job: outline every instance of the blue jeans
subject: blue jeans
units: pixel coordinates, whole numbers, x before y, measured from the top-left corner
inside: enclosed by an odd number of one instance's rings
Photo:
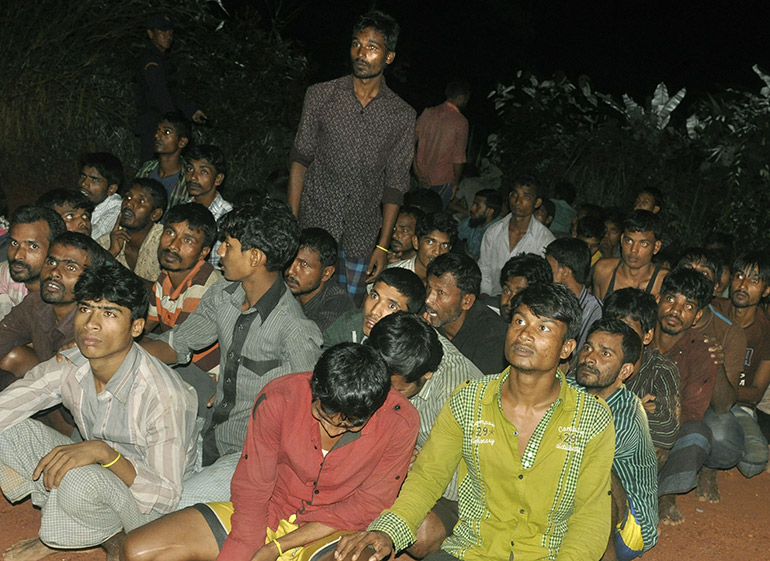
[[[744,456],[744,433],[738,421],[732,411],[722,414],[716,414],[710,406],[704,414],[704,421],[711,431],[712,435],[711,444],[711,450],[705,462],[706,466],[715,469],[729,469],[737,465]]]
[[[738,468],[745,477],[750,478],[764,471],[770,456],[770,451],[768,448],[768,443],[763,434],[758,424],[754,414],[749,412],[741,406],[736,405],[732,407],[731,412],[742,429],[744,437],[744,456],[738,464]]]

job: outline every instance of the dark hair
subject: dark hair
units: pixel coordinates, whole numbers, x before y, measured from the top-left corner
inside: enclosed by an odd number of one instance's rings
[[[515,176],[513,181],[511,184],[511,189],[509,192],[509,197],[516,185],[523,186],[527,186],[532,187],[535,191],[535,198],[542,198],[543,192],[539,182],[533,175],[527,174],[520,174],[522,175]]]
[[[739,255],[734,261],[732,267],[732,271],[757,269],[758,276],[765,284],[770,284],[770,258],[767,256],[770,255],[767,251],[752,251]]]
[[[78,302],[105,300],[129,309],[132,321],[146,316],[149,304],[149,295],[142,279],[119,263],[115,263],[109,266],[91,267],[84,270],[75,286],[75,297]]]
[[[185,157],[187,161],[192,160],[205,160],[214,167],[217,175],[221,173],[226,176],[228,168],[224,154],[221,149],[214,145],[205,144],[203,145],[194,145],[187,152]]]
[[[391,386],[389,370],[383,357],[374,348],[354,343],[341,343],[327,349],[321,356],[316,364],[310,382],[313,400],[319,400],[323,412],[330,415],[340,414],[343,418],[354,425],[362,425],[384,404]]]
[[[27,204],[19,207],[15,210],[10,219],[10,229],[17,224],[29,224],[40,221],[46,222],[49,229],[47,239],[49,243],[55,238],[61,234],[67,231],[66,224],[59,214],[50,208],[31,204]]]
[[[584,203],[579,206],[578,212],[578,217],[582,213],[584,217],[587,216],[594,216],[600,218],[604,218],[604,211],[601,206],[593,203]]]
[[[554,188],[554,194],[555,198],[563,200],[568,204],[571,205],[574,201],[576,197],[576,189],[575,185],[567,181],[561,181],[557,182]]]
[[[192,202],[174,206],[167,212],[165,222],[167,224],[187,222],[189,228],[203,234],[203,247],[213,248],[216,240],[218,231],[215,219],[209,209],[201,204]]]
[[[493,210],[493,218],[496,218],[500,214],[502,207],[502,198],[497,190],[493,189],[483,189],[475,193],[475,196],[482,197],[485,201],[485,205]]]
[[[574,238],[559,238],[550,243],[546,248],[545,254],[554,258],[559,265],[567,268],[571,271],[575,281],[584,286],[589,277],[591,264],[591,253],[586,243],[581,240]]]
[[[265,198],[265,193],[263,190],[256,188],[249,188],[240,190],[235,193],[230,200],[233,207],[239,207],[248,204],[261,204]]]
[[[696,302],[699,310],[709,304],[713,297],[714,283],[710,281],[700,273],[692,269],[680,267],[676,267],[665,277],[661,286],[660,295],[662,297],[668,294],[680,294]]]
[[[423,210],[415,206],[406,205],[401,207],[399,211],[399,215],[403,214],[409,216],[413,217],[415,220],[415,234],[420,223],[425,220],[426,214]]]
[[[722,271],[722,266],[719,262],[715,253],[698,247],[692,247],[686,249],[682,254],[678,261],[677,266],[685,266],[691,263],[702,264],[711,271],[716,282],[720,279]]]
[[[241,245],[243,251],[257,248],[266,255],[265,269],[271,272],[284,270],[294,257],[299,246],[300,230],[299,223],[287,204],[267,198],[260,204],[248,204],[233,210],[220,219],[219,228],[221,234],[226,234],[238,240]]]
[[[337,265],[338,257],[338,246],[336,241],[330,233],[321,228],[308,228],[301,231],[299,242],[299,249],[306,248],[318,253],[321,266],[324,268]]]
[[[400,28],[398,24],[393,17],[378,10],[372,10],[359,17],[353,28],[353,34],[357,33],[367,28],[373,28],[384,36],[386,50],[390,52],[395,52],[399,34]]]
[[[547,261],[539,255],[531,253],[521,253],[509,259],[502,268],[500,276],[500,284],[503,285],[512,277],[524,277],[527,281],[528,285],[539,283],[553,283],[553,273],[551,268]]]
[[[530,285],[515,296],[512,302],[512,310],[516,310],[521,306],[527,306],[536,316],[556,320],[564,323],[567,327],[563,341],[571,339],[577,339],[581,328],[582,312],[577,299],[575,295],[563,285],[554,283],[536,284]]]
[[[146,191],[151,197],[153,201],[152,211],[159,208],[165,211],[168,204],[168,194],[164,186],[160,181],[146,177],[136,177],[129,183],[129,188],[135,185],[137,185]]]
[[[622,363],[635,363],[641,355],[642,349],[642,342],[638,334],[628,325],[620,319],[603,317],[592,324],[587,336],[588,338],[593,333],[598,331],[605,332],[622,336],[622,352],[623,354]]]
[[[625,220],[625,214],[620,208],[616,207],[609,207],[603,210],[603,220],[605,224],[609,222],[616,225],[621,228]]]
[[[179,138],[187,138],[190,142],[192,139],[192,127],[190,122],[180,111],[176,111],[163,114],[158,121],[158,124],[165,121],[169,123],[176,133]]]
[[[8,208],[7,197],[5,191],[0,187],[0,217],[6,217],[8,214]]]
[[[664,200],[662,192],[658,189],[654,187],[647,187],[640,190],[638,194],[640,195],[646,193],[652,196],[653,200],[653,206],[658,206],[661,211],[664,207]]]
[[[430,276],[440,277],[449,272],[454,278],[456,285],[460,289],[461,295],[471,294],[478,297],[480,293],[480,288],[482,275],[478,266],[472,258],[464,254],[454,253],[446,253],[435,258],[429,265],[427,269],[427,275]]]
[[[445,94],[447,99],[455,99],[461,97],[470,95],[470,86],[466,81],[462,80],[454,80],[448,84],[445,89]]]
[[[397,312],[383,318],[372,328],[369,336],[365,343],[380,352],[388,366],[390,374],[403,376],[407,383],[415,383],[426,374],[437,369],[443,357],[443,350],[435,330],[415,315],[407,312]]]
[[[97,152],[95,153],[86,153],[81,156],[80,161],[80,168],[86,167],[94,167],[107,181],[108,186],[113,184],[117,185],[120,192],[124,179],[124,169],[120,160],[114,154],[103,152]]]
[[[600,240],[607,234],[607,228],[603,218],[595,217],[597,216],[588,215],[578,220],[576,227],[576,233],[578,237],[593,238]]]
[[[555,217],[556,209],[555,203],[550,199],[544,196],[541,200],[541,205],[547,213],[548,216]]]
[[[65,206],[69,204],[75,209],[82,209],[91,214],[95,207],[94,203],[79,191],[72,189],[62,189],[61,188],[51,190],[41,195],[34,204],[55,210],[54,206]]]
[[[645,210],[633,210],[626,218],[623,223],[623,232],[653,232],[656,241],[661,239],[662,235],[662,221],[659,215]]]
[[[424,219],[419,221],[416,227],[415,234],[420,239],[434,231],[438,231],[447,235],[451,246],[456,243],[458,234],[457,229],[457,224],[453,217],[443,212],[427,214]]]
[[[707,235],[704,241],[704,245],[709,246],[720,246],[726,249],[731,253],[733,250],[734,239],[732,235],[726,233],[715,231],[710,231]]]
[[[404,195],[404,205],[413,206],[420,208],[424,212],[428,214],[433,213],[440,213],[443,209],[443,203],[440,195],[436,192],[429,189],[421,188],[409,192]]]
[[[410,313],[418,313],[424,304],[426,295],[425,287],[422,281],[417,274],[407,269],[396,267],[386,269],[376,277],[374,283],[382,282],[385,284],[394,288],[401,294],[407,298],[407,308]]]
[[[603,302],[603,318],[619,319],[628,317],[640,323],[643,333],[646,333],[655,328],[657,320],[657,303],[654,295],[635,288],[628,288],[618,289],[611,293]]]
[[[282,168],[272,171],[265,180],[264,187],[264,191],[267,198],[282,202],[288,202],[288,190],[289,174],[288,170]]]
[[[96,268],[108,265],[112,265],[115,261],[111,254],[90,237],[79,232],[73,232],[67,231],[54,238],[50,245],[51,247],[56,244],[79,249],[89,254],[90,268]]]

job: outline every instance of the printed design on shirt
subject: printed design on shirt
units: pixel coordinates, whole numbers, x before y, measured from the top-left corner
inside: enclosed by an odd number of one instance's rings
[[[472,429],[472,435],[471,442],[474,444],[494,444],[495,440],[494,436],[495,434],[495,425],[491,422],[483,420],[478,420],[473,422]]]
[[[754,351],[753,347],[747,347],[744,362],[744,366],[749,367],[751,366]]]
[[[742,387],[745,387],[746,381],[746,373],[742,371],[743,372],[740,372],[739,382],[738,385]]]
[[[558,426],[559,438],[556,448],[558,449],[575,452],[583,450],[586,438],[585,431],[573,426]]]

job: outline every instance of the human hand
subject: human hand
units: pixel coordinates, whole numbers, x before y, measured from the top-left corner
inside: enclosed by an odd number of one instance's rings
[[[110,233],[110,247],[108,251],[115,257],[122,251],[125,245],[130,239],[130,234],[120,226],[120,220],[118,219],[115,224],[115,225]]]
[[[66,445],[58,446],[54,448],[40,460],[33,472],[33,480],[37,480],[42,473],[44,487],[48,490],[58,487],[66,473],[72,469],[97,463],[104,464],[111,462],[116,458],[116,452],[105,441],[91,440]]]
[[[391,538],[383,532],[377,531],[368,531],[366,532],[357,532],[343,536],[340,540],[334,554],[335,558],[339,561],[357,561],[363,552],[371,556],[360,561],[379,561],[388,557],[392,557],[393,551],[393,543]]]
[[[207,115],[201,110],[199,108],[192,116],[192,120],[196,123],[201,124],[207,121],[208,119]]]
[[[655,402],[656,397],[651,394],[647,394],[641,398],[642,405],[648,414],[654,414],[657,408],[657,404]]]
[[[711,353],[711,357],[714,361],[715,364],[723,364],[725,355],[724,354],[724,349],[720,342],[714,337],[704,336],[704,342],[709,345],[709,352]]]
[[[369,263],[366,272],[367,276],[365,281],[367,283],[373,282],[378,275],[387,267],[387,253],[375,247],[370,257]]]
[[[215,393],[206,404],[206,407],[209,408],[213,407],[216,397],[216,393]]]
[[[410,461],[408,468],[408,471],[412,471],[411,470],[419,454],[419,449],[415,448],[414,448],[411,456]]]

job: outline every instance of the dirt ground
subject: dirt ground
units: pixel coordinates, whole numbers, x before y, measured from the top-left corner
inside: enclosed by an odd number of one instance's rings
[[[642,557],[646,561],[714,561],[735,560],[770,561],[770,525],[766,523],[770,518],[770,474],[764,473],[750,480],[745,479],[736,469],[719,473],[719,480],[722,502],[718,504],[700,503],[693,493],[680,497],[677,502],[686,519],[682,525],[675,527],[661,526],[658,545]],[[0,499],[0,552],[19,540],[35,536],[39,527],[41,513],[27,501],[12,506],[4,499]],[[48,557],[47,561],[103,561],[106,557],[100,549],[83,553],[62,552]]]

